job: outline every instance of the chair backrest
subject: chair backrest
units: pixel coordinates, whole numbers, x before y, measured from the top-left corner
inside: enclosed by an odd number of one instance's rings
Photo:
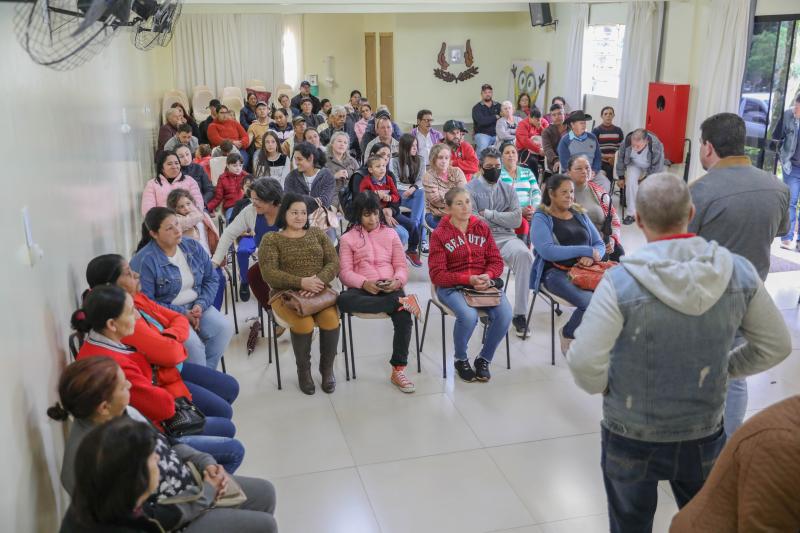
[[[194,93],[192,100],[193,115],[197,121],[205,120],[209,115],[207,108],[209,103],[214,97],[213,93],[208,89],[200,89]]]
[[[265,83],[263,80],[255,79],[251,79],[246,82],[245,88],[250,89],[255,89],[259,87],[265,87]]]
[[[171,90],[165,92],[164,97],[173,97],[178,99],[188,111],[190,102],[185,92],[180,90]]]
[[[239,97],[235,97],[231,96],[229,97],[225,97],[222,99],[222,103],[229,108],[235,120],[238,120],[240,111],[244,105],[243,100]]]
[[[216,186],[219,176],[224,172],[226,165],[227,158],[224,156],[220,156],[211,158],[209,162],[210,164],[211,175],[210,178],[214,186]]]
[[[278,84],[275,88],[274,92],[272,93],[276,95],[276,98],[279,93],[284,93],[290,96],[290,98],[294,91],[291,85],[285,84]]]
[[[184,109],[188,109],[187,105],[180,99],[180,97],[175,96],[171,96],[165,95],[162,102],[162,117],[163,123],[166,123],[166,116],[167,112],[171,107],[173,103],[178,102],[184,105]]]
[[[235,96],[243,100],[243,94],[242,90],[238,87],[229,86],[224,88],[221,93],[221,99],[225,99],[227,97]]]
[[[206,85],[197,85],[193,87],[192,92],[193,95],[202,90],[205,91],[210,91],[210,87]]]
[[[83,343],[83,337],[81,333],[77,332],[74,332],[68,336],[69,351],[74,361]]]

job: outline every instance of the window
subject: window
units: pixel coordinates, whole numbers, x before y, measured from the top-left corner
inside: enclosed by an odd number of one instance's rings
[[[294,33],[290,28],[285,28],[282,40],[282,50],[284,70],[284,81],[293,87],[297,87],[299,81],[298,72],[298,46],[297,39]]]
[[[582,62],[582,93],[617,98],[619,93],[620,74],[625,30],[625,25],[593,25],[586,28],[584,36]]]

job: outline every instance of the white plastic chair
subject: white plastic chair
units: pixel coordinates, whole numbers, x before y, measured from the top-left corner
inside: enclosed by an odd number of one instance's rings
[[[220,156],[211,158],[209,162],[210,164],[211,175],[210,178],[213,185],[216,186],[219,176],[224,172],[226,165],[227,158],[224,156]]]
[[[214,97],[213,93],[208,89],[198,89],[193,95],[192,104],[193,115],[198,122],[205,120],[210,114],[207,108],[209,103]]]
[[[239,97],[224,97],[221,102],[230,110],[234,119],[238,121],[239,119],[239,113],[244,106],[243,100]]]
[[[224,88],[221,93],[221,100],[227,97],[231,97],[235,96],[242,100],[243,100],[243,93],[240,87],[229,86]]]
[[[245,88],[248,89],[253,89],[262,90],[261,88],[265,87],[265,83],[263,80],[255,79],[251,79],[246,82]]]

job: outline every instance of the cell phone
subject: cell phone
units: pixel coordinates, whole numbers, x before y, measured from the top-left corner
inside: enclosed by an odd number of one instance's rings
[[[385,280],[378,280],[376,283],[377,286],[382,288],[391,285],[391,280],[387,280],[383,279]]]

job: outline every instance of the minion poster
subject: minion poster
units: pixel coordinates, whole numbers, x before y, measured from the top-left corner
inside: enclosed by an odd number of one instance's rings
[[[510,88],[509,92],[510,98],[516,109],[519,96],[524,93],[528,95],[531,103],[546,113],[545,106],[545,101],[547,85],[547,62],[542,60],[513,60],[510,69]]]

